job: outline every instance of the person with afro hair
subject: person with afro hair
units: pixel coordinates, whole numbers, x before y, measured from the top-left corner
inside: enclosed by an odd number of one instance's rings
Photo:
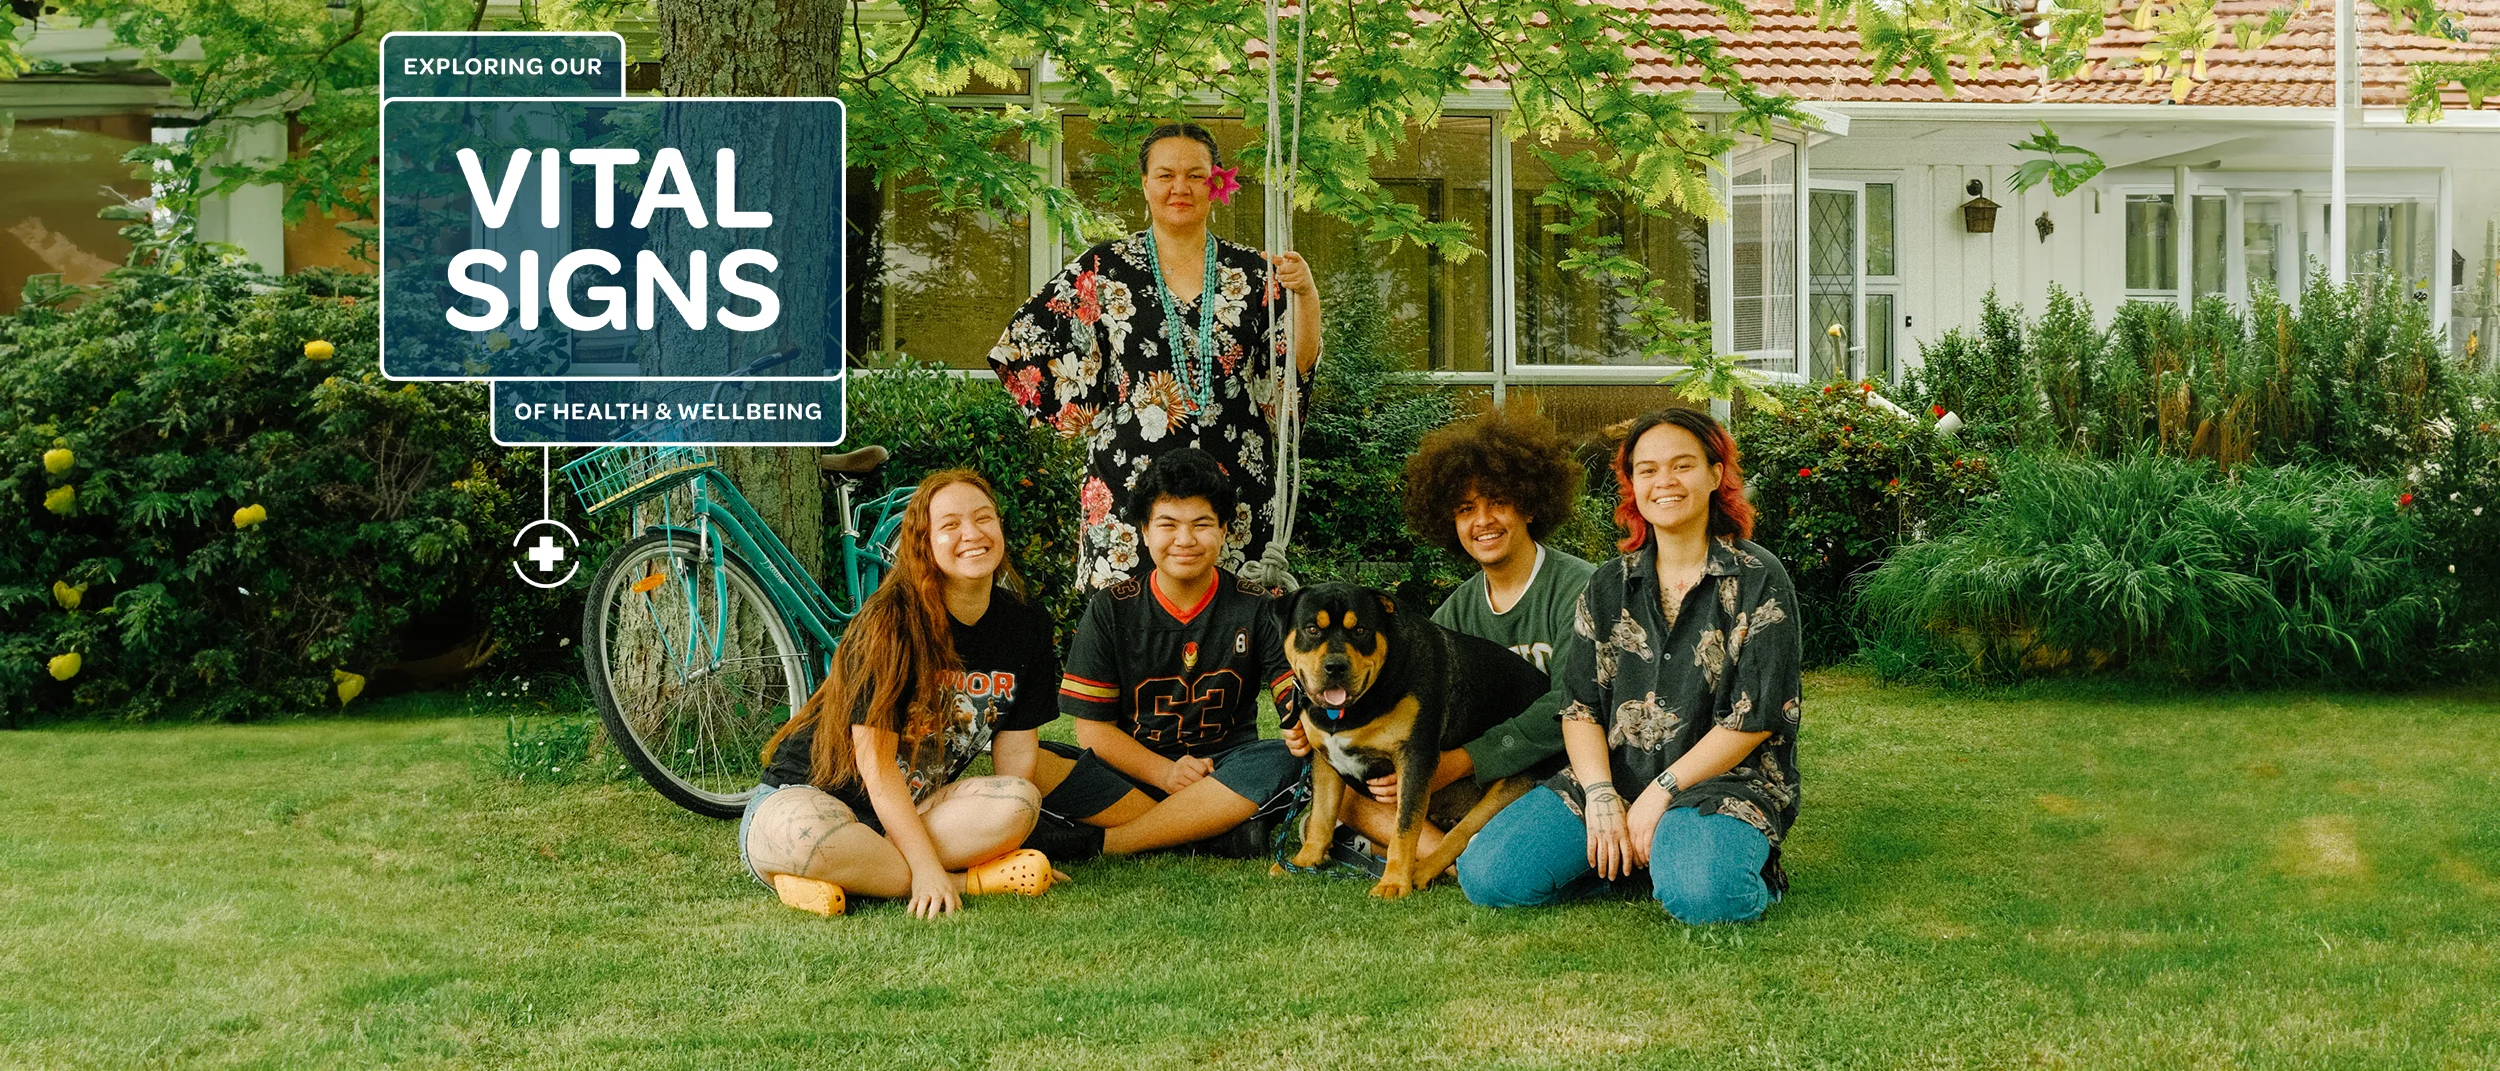
[[[1404,514],[1419,541],[1470,557],[1480,568],[1433,612],[1435,624],[1499,643],[1548,673],[1563,645],[1575,639],[1573,609],[1595,566],[1543,542],[1571,513],[1583,472],[1550,420],[1524,409],[1502,409],[1442,429],[1425,438],[1405,468]],[[1558,714],[1564,697],[1552,693],[1465,747],[1443,753],[1431,782],[1437,815],[1462,810],[1476,792],[1441,793],[1444,787],[1471,776],[1479,789],[1512,774],[1531,773],[1541,778],[1559,770],[1564,760]],[[1392,774],[1368,783],[1368,794],[1352,792],[1341,810],[1347,823],[1377,844],[1387,844],[1395,828],[1396,777]],[[1440,831],[1427,824],[1417,850],[1428,853],[1438,846]],[[1298,730],[1287,730],[1287,744],[1303,748]]]

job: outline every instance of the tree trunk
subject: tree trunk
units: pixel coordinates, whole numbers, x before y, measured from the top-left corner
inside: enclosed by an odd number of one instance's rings
[[[673,97],[837,96],[842,5],[828,0],[662,0],[657,6],[664,53],[660,82],[663,95]],[[823,574],[823,498],[814,448],[778,447],[722,449],[725,471],[774,532],[812,573]],[[785,296],[785,318],[801,312]],[[841,317],[838,307],[815,313],[824,317]]]

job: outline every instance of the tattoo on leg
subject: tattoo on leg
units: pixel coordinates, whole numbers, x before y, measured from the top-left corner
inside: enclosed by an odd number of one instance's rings
[[[798,850],[798,874],[805,875],[810,873],[818,855],[829,841],[843,830],[856,823],[856,819],[845,808],[838,807],[821,811],[802,820],[791,836],[792,846]]]
[[[1018,814],[1039,815],[1039,806],[1030,793],[1013,778],[990,777],[968,782],[960,792],[978,798],[1013,803]]]

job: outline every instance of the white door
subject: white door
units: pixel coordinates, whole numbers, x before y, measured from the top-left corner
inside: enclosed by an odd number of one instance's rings
[[[1865,256],[1865,182],[1815,178],[1810,189],[1808,250],[1811,290],[1808,301],[1812,347],[1806,370],[1809,382],[1839,377],[1858,378],[1864,374],[1867,330]]]

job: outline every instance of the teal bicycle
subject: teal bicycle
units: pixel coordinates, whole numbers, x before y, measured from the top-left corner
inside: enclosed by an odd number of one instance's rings
[[[912,487],[899,487],[865,503],[854,503],[859,482],[888,457],[882,446],[822,456],[818,465],[838,503],[838,534],[829,554],[844,597],[838,600],[817,582],[722,473],[710,448],[669,443],[601,447],[562,467],[586,513],[632,508],[636,535],[603,563],[588,590],[581,639],[588,682],[610,739],[657,792],[690,811],[725,820],[739,815],[760,781],[762,747],[828,674],[842,630],[892,565],[892,549]]]

